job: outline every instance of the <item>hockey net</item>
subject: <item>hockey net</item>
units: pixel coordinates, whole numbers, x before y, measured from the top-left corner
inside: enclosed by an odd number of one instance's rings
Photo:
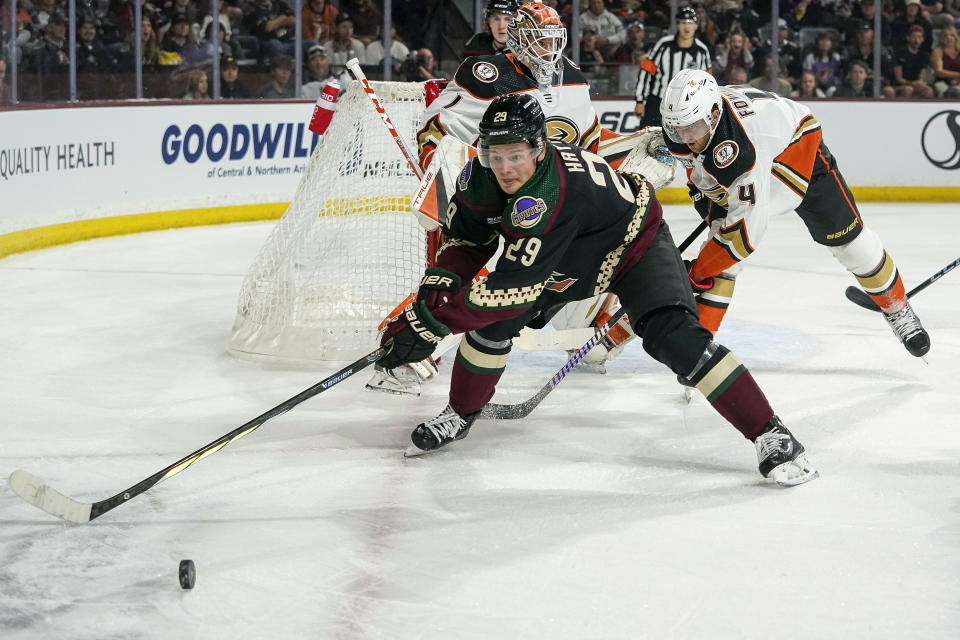
[[[416,288],[426,263],[426,234],[410,211],[410,200],[419,182],[358,82],[350,82],[339,100],[332,122],[313,152],[292,201],[259,252],[242,285],[228,349],[235,356],[298,363],[353,359],[377,346],[379,322]],[[409,150],[415,148],[415,136],[424,112],[424,86],[417,83],[373,82],[372,86]]]

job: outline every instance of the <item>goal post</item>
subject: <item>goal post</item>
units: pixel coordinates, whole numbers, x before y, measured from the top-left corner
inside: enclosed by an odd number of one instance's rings
[[[228,352],[239,357],[305,364],[316,361],[349,360],[376,347],[379,322],[416,288],[427,261],[428,236],[410,210],[411,197],[419,182],[358,81],[350,82],[338,102],[332,122],[313,152],[291,202],[259,252],[243,282],[228,347]],[[423,83],[373,82],[373,88],[409,148],[415,148],[415,137],[425,111]]]

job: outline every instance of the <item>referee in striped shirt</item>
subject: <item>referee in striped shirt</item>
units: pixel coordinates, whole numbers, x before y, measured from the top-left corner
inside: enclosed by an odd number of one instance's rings
[[[661,126],[660,103],[670,81],[682,69],[697,69],[712,73],[711,58],[708,47],[700,40],[695,37],[699,19],[695,10],[688,6],[680,9],[677,14],[677,34],[663,37],[655,45],[641,65],[636,92],[636,101],[635,113],[642,115],[641,126]]]

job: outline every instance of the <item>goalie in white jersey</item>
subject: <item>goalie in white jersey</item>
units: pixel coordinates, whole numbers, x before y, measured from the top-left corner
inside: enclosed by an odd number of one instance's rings
[[[642,175],[657,189],[672,181],[675,166],[666,149],[659,128],[626,135],[619,134],[602,127],[590,100],[589,84],[579,67],[562,54],[566,41],[566,32],[555,9],[538,2],[526,2],[518,8],[507,29],[507,53],[469,57],[462,62],[453,79],[436,98],[429,101],[417,138],[419,162],[422,169],[428,169],[443,138],[450,136],[474,148],[478,142],[480,121],[491,101],[502,95],[527,93],[536,98],[545,115],[548,138],[553,142],[575,144],[600,156],[614,168],[627,168]],[[565,305],[551,318],[555,329],[566,329],[603,325],[620,306],[613,294]],[[413,365],[417,380],[406,372],[395,372],[394,377],[380,369],[367,386],[374,389],[403,393],[419,393],[419,381],[431,377],[436,371],[431,362],[424,362]],[[624,317],[583,360],[596,370],[603,371],[603,362],[619,353],[626,342],[634,337],[628,320]],[[453,176],[463,167],[458,161]]]
[[[686,167],[695,208],[711,225],[710,237],[688,269],[697,294],[701,324],[716,333],[730,302],[741,263],[754,251],[766,230],[770,216],[796,210],[816,243],[826,246],[880,308],[893,331],[912,355],[920,357],[928,352],[931,340],[908,302],[899,272],[876,233],[865,227],[853,197],[837,167],[836,161],[822,140],[820,125],[806,106],[751,87],[719,87],[712,76],[702,71],[684,70],[672,79],[660,108],[669,151]]]

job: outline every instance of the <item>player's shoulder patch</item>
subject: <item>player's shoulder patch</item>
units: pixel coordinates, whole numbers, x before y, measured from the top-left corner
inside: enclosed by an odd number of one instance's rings
[[[500,54],[467,57],[458,68],[454,82],[475,97],[482,100],[491,100],[499,95],[529,88],[535,86],[532,80],[525,80],[525,76],[519,73],[507,56]]]
[[[549,206],[542,198],[522,195],[515,199],[510,212],[510,222],[512,226],[518,229],[528,230],[537,226],[544,218],[545,214],[549,211]]]
[[[457,184],[461,191],[465,191],[468,186],[471,174],[473,163],[468,161],[464,166],[461,172],[458,177]]]
[[[490,83],[494,82],[499,76],[499,71],[495,65],[487,61],[479,60],[473,64],[472,69],[473,76],[481,82]]]

